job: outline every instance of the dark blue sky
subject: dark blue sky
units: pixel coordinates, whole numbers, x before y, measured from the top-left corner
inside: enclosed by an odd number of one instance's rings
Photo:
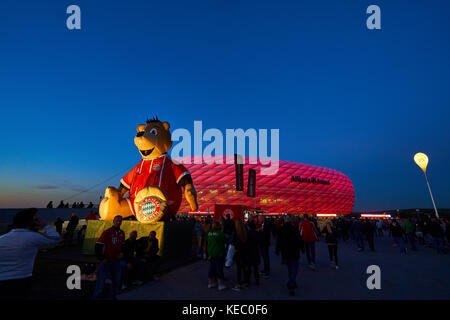
[[[51,199],[57,202],[98,183],[138,162],[140,157],[133,143],[136,125],[155,114],[171,123],[172,128],[193,129],[193,120],[202,120],[204,128],[257,128],[280,128],[280,158],[337,169],[349,177],[355,186],[355,210],[432,207],[423,175],[413,161],[413,155],[420,151],[430,155],[429,176],[438,207],[450,207],[449,130],[450,110],[450,36],[449,1],[425,0],[367,1],[363,0],[257,1],[60,1],[1,0],[0,5],[0,104],[1,110],[0,207],[41,206]],[[82,31],[71,31],[66,28],[66,7],[72,4],[80,5],[82,13]],[[372,4],[380,5],[382,15],[382,30],[371,31],[366,28],[366,8]],[[96,201],[107,185],[118,185],[120,175],[95,189],[71,200]]]

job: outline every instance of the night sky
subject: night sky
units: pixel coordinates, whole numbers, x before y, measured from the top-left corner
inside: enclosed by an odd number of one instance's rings
[[[280,159],[333,168],[345,174],[352,180],[355,190],[355,210],[373,210],[432,207],[423,174],[413,161],[415,152],[425,152],[429,157],[428,175],[438,208],[450,207],[449,131],[450,109],[450,2],[433,0],[366,0],[252,1],[241,0],[175,1],[47,1],[1,0],[0,5],[0,130],[1,138],[0,171],[0,207],[45,206],[50,199],[56,203],[92,186],[98,185],[89,192],[73,197],[70,201],[97,202],[107,185],[118,185],[122,174],[141,159],[133,141],[136,126],[154,115],[169,122],[172,129],[183,128],[193,132],[193,120],[202,120],[204,129],[217,128],[224,132],[228,128],[280,129]],[[381,7],[382,30],[366,29],[366,8],[372,3]],[[66,25],[66,9],[71,3],[81,7],[81,30],[67,30]]]

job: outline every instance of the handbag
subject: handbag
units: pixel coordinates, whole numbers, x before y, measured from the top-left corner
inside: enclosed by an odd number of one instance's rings
[[[235,254],[235,249],[234,245],[230,244],[228,248],[228,251],[226,256],[225,267],[229,268],[230,267],[231,267],[233,263],[233,259]]]

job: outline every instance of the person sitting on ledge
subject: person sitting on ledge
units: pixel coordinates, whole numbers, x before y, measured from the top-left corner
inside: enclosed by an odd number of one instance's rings
[[[152,280],[159,280],[155,275],[158,265],[159,261],[159,257],[157,254],[159,250],[159,242],[156,236],[156,231],[151,231],[148,237],[143,237],[139,239],[139,243],[137,251],[137,258],[141,260],[145,265],[146,278]]]

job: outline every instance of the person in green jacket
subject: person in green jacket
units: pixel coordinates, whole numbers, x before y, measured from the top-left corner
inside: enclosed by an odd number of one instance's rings
[[[410,218],[408,218],[403,222],[402,226],[402,230],[403,229],[406,235],[407,240],[411,246],[411,248],[413,251],[417,251],[415,235],[415,224],[412,222],[411,222]]]
[[[208,255],[210,258],[210,265],[208,275],[208,288],[213,288],[218,285],[218,291],[224,290],[226,287],[224,283],[224,271],[223,273],[225,259],[227,238],[225,234],[223,233],[222,228],[220,221],[215,221],[212,230],[208,232],[207,239],[207,245]]]

